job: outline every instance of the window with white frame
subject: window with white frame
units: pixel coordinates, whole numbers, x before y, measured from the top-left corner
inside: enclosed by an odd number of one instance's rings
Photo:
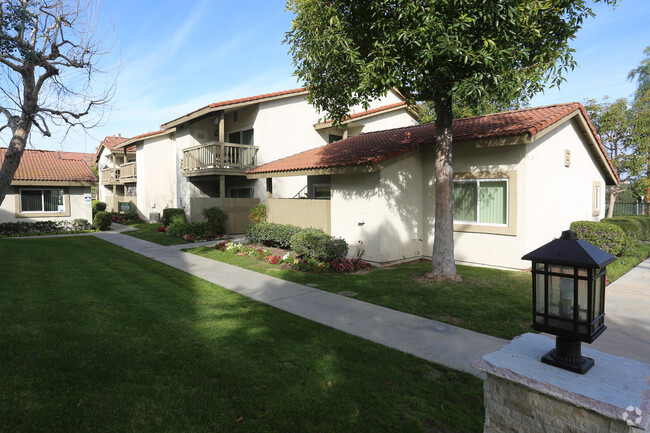
[[[593,202],[592,215],[596,216],[600,215],[601,211],[601,189],[602,187],[600,182],[594,182],[593,185],[593,197],[592,204]]]
[[[508,179],[473,179],[469,180],[454,180],[454,222],[469,223],[492,225],[508,225]]]
[[[21,213],[39,212],[42,213],[65,213],[64,191],[60,189],[20,189],[20,197]]]

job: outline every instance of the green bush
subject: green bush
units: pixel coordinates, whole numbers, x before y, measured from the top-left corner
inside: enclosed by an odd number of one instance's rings
[[[186,221],[186,217],[184,209],[180,208],[167,208],[163,210],[162,219],[162,223],[164,226],[168,226],[171,224],[173,216],[182,216],[185,221]]]
[[[69,227],[71,231],[82,231],[87,230],[90,228],[91,224],[85,219],[76,219],[69,223]]]
[[[248,242],[256,244],[261,244],[267,246],[288,249],[291,244],[291,237],[296,233],[302,230],[300,227],[289,225],[285,225],[273,223],[263,222],[256,224],[250,224],[247,228],[245,234]]]
[[[218,236],[224,234],[226,231],[225,224],[228,218],[228,216],[224,210],[220,208],[215,206],[203,210],[202,213],[211,227],[213,236]]]
[[[601,222],[617,225],[628,235],[640,241],[650,241],[650,217],[646,216],[619,216],[615,217],[602,219]]]
[[[107,204],[98,200],[93,200],[92,203],[92,218],[94,219],[95,216],[97,212],[104,211],[106,210]]]
[[[576,232],[579,238],[584,240],[609,253],[615,256],[619,256],[623,255],[631,248],[633,241],[621,228],[613,224],[604,222],[584,221],[577,221],[570,224],[570,229]]]
[[[268,221],[267,220],[267,210],[265,205],[260,203],[253,206],[248,216],[250,224],[254,224]]]
[[[168,227],[166,232],[168,235],[191,241],[192,241],[198,238],[203,238],[212,231],[209,223],[203,222],[195,223],[187,222],[183,213],[183,216],[175,215],[172,219]]]
[[[93,220],[93,226],[97,229],[101,231],[105,231],[109,229],[112,223],[112,214],[108,212],[102,211],[98,211],[95,216]]]
[[[348,247],[347,243],[344,239],[332,237],[321,230],[313,228],[309,228],[301,231],[293,235],[290,240],[290,246],[292,251],[304,257],[313,259],[320,262],[328,262],[345,258],[348,252]]]

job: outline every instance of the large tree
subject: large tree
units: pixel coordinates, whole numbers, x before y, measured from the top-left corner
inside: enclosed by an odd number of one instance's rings
[[[436,140],[435,233],[430,276],[442,279],[458,279],[453,252],[453,234],[452,101],[477,106],[482,99],[504,103],[530,97],[548,85],[559,85],[563,80],[563,73],[576,65],[568,43],[580,28],[584,19],[593,14],[590,0],[289,0],[286,7],[296,15],[285,41],[290,45],[297,76],[310,88],[309,101],[336,119],[344,119],[351,106],[368,103],[371,99],[382,96],[391,88],[397,88],[413,104],[419,101],[433,101],[436,114]],[[617,0],[603,0],[613,5]]]
[[[96,35],[96,4],[91,0],[0,0],[0,111],[6,118],[6,123],[0,125],[0,131],[10,128],[11,136],[0,172],[0,205],[6,195],[34,127],[44,136],[51,136],[51,125],[58,127],[93,126],[97,121],[102,107],[109,101],[114,84],[97,70],[98,57],[104,53],[102,46],[102,35]]]
[[[584,105],[595,128],[601,139],[607,153],[618,173],[622,183],[633,183],[640,182],[645,184],[644,180],[647,176],[648,156],[650,145],[648,138],[648,125],[650,118],[648,111],[644,110],[637,104],[630,105],[624,97],[613,102],[609,102],[607,98],[602,102],[591,99],[584,101]],[[607,217],[612,217],[614,208],[620,189],[619,184],[609,188],[609,206],[607,212]]]

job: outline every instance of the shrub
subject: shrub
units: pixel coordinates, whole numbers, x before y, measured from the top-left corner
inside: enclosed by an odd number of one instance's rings
[[[310,228],[301,231],[293,235],[290,241],[291,250],[304,257],[311,258],[320,262],[328,262],[345,258],[348,252],[348,246],[346,241],[341,238],[336,238],[329,235],[318,229]]]
[[[181,216],[181,214],[183,218],[186,222],[186,217],[184,209],[180,208],[168,208],[163,210],[162,220],[162,224],[165,226],[169,226],[171,223],[173,217],[176,216]]]
[[[85,219],[74,219],[71,224],[70,222],[70,227],[71,231],[82,231],[87,230],[90,228],[91,224]]]
[[[369,263],[359,259],[349,259],[345,258],[338,260],[334,260],[330,262],[330,272],[337,273],[343,273],[356,272],[362,270],[368,269],[373,266]]]
[[[211,227],[207,222],[191,223],[186,221],[184,213],[183,216],[175,215],[167,228],[166,233],[172,236],[180,238],[185,240],[192,241],[196,239],[205,237],[211,231]]]
[[[265,205],[260,203],[253,206],[248,216],[250,224],[254,224],[268,221],[267,220],[267,210]]]
[[[289,248],[291,244],[291,237],[296,233],[300,232],[302,229],[296,226],[264,222],[263,223],[251,224],[247,227],[245,235],[248,242],[273,247],[277,247],[285,249]]]
[[[212,228],[212,233],[215,237],[225,233],[225,224],[228,218],[228,216],[224,210],[216,206],[204,209],[203,209],[202,213],[205,218]]]
[[[107,206],[106,203],[102,202],[98,200],[93,200],[92,203],[92,215],[93,219],[97,212],[104,211],[105,211]]]
[[[98,211],[95,216],[93,220],[93,224],[95,228],[101,231],[105,231],[109,229],[112,222],[112,214],[108,212],[102,211]]]
[[[589,221],[576,221],[571,224],[570,228],[577,233],[578,237],[615,256],[622,256],[631,247],[632,241],[621,228],[614,224],[608,223]]]
[[[293,266],[295,270],[303,272],[308,272],[323,273],[328,272],[330,268],[328,263],[320,262],[312,258],[308,258],[306,259],[299,259],[295,260]]]
[[[644,216],[619,216],[615,217],[602,219],[601,222],[617,225],[628,235],[640,241],[650,241],[650,217]]]

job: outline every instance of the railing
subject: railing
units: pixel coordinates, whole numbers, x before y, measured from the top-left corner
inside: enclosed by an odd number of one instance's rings
[[[101,174],[102,184],[111,184],[120,182],[120,168],[107,168],[102,170],[101,169]]]
[[[120,178],[122,182],[135,182],[137,179],[136,162],[132,162],[128,163],[120,165]]]
[[[210,142],[210,143],[194,146],[183,150],[182,168],[183,172],[202,171],[218,171],[222,170],[227,171],[242,171],[256,167],[256,155],[258,150],[258,146],[243,145],[230,143]]]

